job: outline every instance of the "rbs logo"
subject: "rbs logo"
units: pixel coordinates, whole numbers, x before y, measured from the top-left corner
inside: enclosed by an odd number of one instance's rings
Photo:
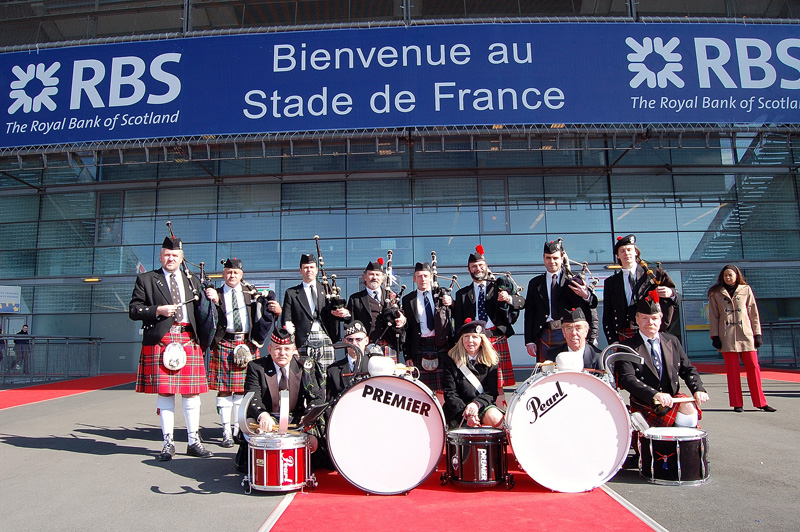
[[[181,53],[166,53],[157,56],[147,65],[144,60],[136,56],[116,57],[112,59],[107,92],[101,94],[99,86],[107,77],[106,64],[96,59],[76,60],[73,64],[69,103],[69,109],[76,110],[87,103],[93,108],[133,106],[146,98],[146,103],[156,105],[169,103],[176,99],[181,91],[181,80],[165,68],[166,63],[180,63]],[[27,70],[15,65],[12,70],[17,79],[10,84],[12,90],[9,95],[13,101],[7,110],[10,115],[21,109],[24,113],[39,112],[43,106],[52,112],[58,107],[52,98],[58,94],[60,79],[56,75],[61,67],[59,62],[48,64],[28,65]],[[142,78],[147,70],[153,82],[148,87]]]

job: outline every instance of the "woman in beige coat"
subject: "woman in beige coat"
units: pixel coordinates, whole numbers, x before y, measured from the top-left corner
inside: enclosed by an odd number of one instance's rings
[[[726,368],[730,406],[737,412],[743,412],[743,402],[739,358],[744,363],[752,401],[755,407],[768,412],[776,411],[768,405],[762,389],[757,349],[763,344],[758,311],[754,294],[737,266],[730,264],[724,266],[718,277],[718,282],[708,290],[710,333],[712,344],[716,349],[722,352]]]

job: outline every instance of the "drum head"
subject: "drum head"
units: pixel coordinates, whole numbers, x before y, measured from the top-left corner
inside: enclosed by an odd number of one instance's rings
[[[630,445],[630,420],[626,407],[617,393],[603,381],[585,373],[568,371],[548,374],[520,387],[521,393],[512,395],[505,422],[516,458],[526,473],[541,485],[555,491],[576,493],[590,490],[603,484],[615,475],[626,459]]]
[[[445,421],[440,405],[429,389],[417,381],[391,376],[370,377],[353,385],[341,395],[331,413],[328,424],[327,439],[332,460],[340,474],[356,487],[371,493],[387,495],[407,492],[422,483],[434,470],[443,452],[445,440]]]
[[[705,431],[700,429],[687,427],[671,426],[673,427],[650,427],[643,434],[645,438],[657,440],[696,440],[705,437]]]
[[[173,371],[177,371],[183,368],[188,360],[182,343],[176,342],[172,342],[166,346],[162,355],[162,363],[166,369]]]

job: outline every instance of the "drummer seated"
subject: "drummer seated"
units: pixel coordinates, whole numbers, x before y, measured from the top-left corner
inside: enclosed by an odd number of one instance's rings
[[[278,431],[279,424],[271,414],[265,412],[260,414],[257,420],[259,433],[268,434]],[[318,447],[318,439],[312,434],[308,432],[308,448],[311,453],[314,453]]]
[[[587,319],[582,309],[578,307],[570,310],[563,315],[561,329],[567,344],[548,350],[546,356],[547,360],[555,361],[558,369],[575,369],[579,371],[582,369],[603,370],[602,352],[594,346],[586,342],[590,327]]]
[[[503,424],[504,414],[495,404],[498,394],[497,376],[499,357],[485,333],[486,329],[486,322],[468,320],[457,332],[458,342],[449,352],[449,357],[444,358],[443,370],[444,412],[450,428],[455,428],[464,424],[471,427],[487,426],[499,427]]]
[[[635,350],[643,359],[643,363],[639,364],[629,361],[619,361],[616,365],[619,387],[629,392],[631,397],[631,411],[640,411],[651,426],[669,426],[696,427],[699,419],[699,405],[709,399],[697,370],[691,363],[677,338],[667,333],[659,333],[662,316],[657,291],[651,291],[637,303],[635,319],[639,329],[638,333],[623,343]],[[679,378],[683,380],[692,394],[694,401],[679,403],[674,402],[674,398],[680,394]],[[658,414],[654,407],[658,404],[670,409],[666,414]]]

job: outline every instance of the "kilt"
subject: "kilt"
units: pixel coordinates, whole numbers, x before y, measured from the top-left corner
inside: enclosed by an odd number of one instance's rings
[[[624,341],[633,337],[636,333],[638,329],[635,329],[630,327],[626,327],[618,332],[618,337],[620,342],[624,342]]]
[[[135,390],[140,393],[152,393],[193,395],[207,392],[208,388],[203,353],[198,345],[193,339],[190,330],[179,333],[168,332],[157,345],[143,345],[140,353]],[[187,358],[186,366],[176,371],[166,369],[161,362],[161,356],[166,346],[173,341],[183,343]]]
[[[335,353],[332,342],[326,333],[320,330],[316,331],[312,330],[309,334],[306,341],[308,345],[299,350],[300,356],[308,356],[317,360],[324,374],[327,369],[327,367],[333,363],[335,359]],[[313,345],[320,345],[320,347],[310,347]]]
[[[678,404],[674,404],[672,408],[664,415],[658,415],[652,406],[643,404],[632,396],[630,399],[631,412],[640,412],[650,426],[651,427],[670,427],[674,425],[678,410]],[[690,397],[683,393],[679,393],[674,397]],[[698,409],[698,419],[702,419],[702,411]]]
[[[430,388],[433,392],[443,392],[442,375],[442,369],[443,363],[441,358],[443,354],[439,351],[434,337],[428,338],[421,338],[419,352],[410,357],[419,371],[419,380]],[[439,361],[437,369],[431,371],[425,370],[422,362],[427,354],[428,358],[437,357]],[[445,352],[444,356],[447,356]]]
[[[544,362],[548,360],[547,355],[549,348],[566,343],[562,330],[560,328],[554,329],[545,329],[542,330],[539,340],[536,342],[537,346],[537,362]]]
[[[498,375],[498,391],[502,393],[504,386],[511,386],[516,383],[513,370],[507,338],[503,336],[495,336],[493,330],[489,330],[492,345],[499,356]]]
[[[245,344],[250,350],[254,360],[260,357],[259,349],[251,342],[245,340],[235,341],[220,339],[217,349],[212,349],[208,372],[208,378],[209,388],[215,390],[222,392],[228,392],[243,393],[246,373],[246,367],[242,368],[233,363],[233,352],[238,345]]]

